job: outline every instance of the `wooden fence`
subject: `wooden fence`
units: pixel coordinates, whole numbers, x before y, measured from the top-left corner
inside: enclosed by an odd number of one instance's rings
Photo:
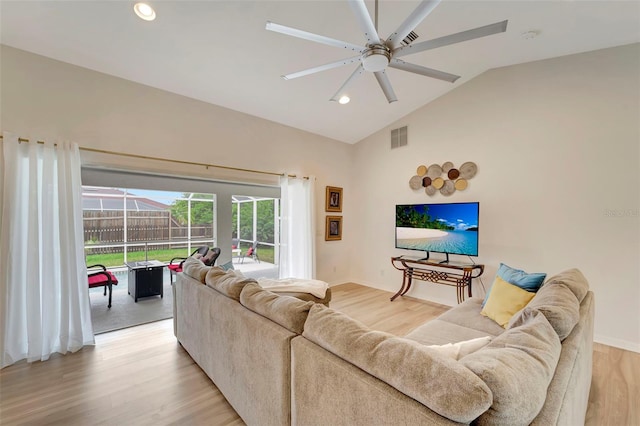
[[[136,212],[128,211],[127,216],[126,239],[128,243],[163,241],[171,243],[157,245],[153,244],[154,249],[169,249],[187,241],[189,237],[189,227],[178,224],[171,216],[170,211],[154,211]],[[125,240],[124,216],[122,211],[83,211],[85,245],[122,245]],[[191,226],[191,239],[213,239],[213,224]],[[88,248],[89,254],[108,253],[121,253],[124,248],[120,247],[104,247]],[[128,247],[128,251],[145,251],[145,245]]]

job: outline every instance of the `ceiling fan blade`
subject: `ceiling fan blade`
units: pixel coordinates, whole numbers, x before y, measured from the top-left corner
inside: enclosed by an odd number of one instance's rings
[[[290,27],[285,26],[268,21],[266,25],[266,30],[272,31],[295,37],[319,43],[343,49],[347,49],[358,52],[362,52],[365,48],[354,44],[331,38]]]
[[[447,81],[452,83],[461,77],[456,75],[455,75],[414,64],[407,63],[399,59],[391,59],[393,60],[389,63],[389,67],[406,71],[437,79]]]
[[[382,44],[382,43],[366,6],[364,0],[349,0],[348,2],[357,20],[361,30],[364,32],[368,44]]]
[[[437,7],[441,0],[423,0],[418,6],[405,20],[400,26],[387,40],[387,45],[391,50],[396,49],[400,46],[403,39],[412,31]]]
[[[360,63],[354,72],[353,72],[345,82],[338,90],[330,99],[330,101],[338,101],[342,96],[346,94],[346,88],[358,77],[364,73],[364,69]]]
[[[297,78],[311,74],[323,71],[358,62],[361,60],[361,56],[357,56],[348,58],[322,65],[311,68],[288,74],[282,76],[283,79],[288,80]]]
[[[393,51],[393,57],[399,57],[415,53],[465,41],[483,37],[506,31],[508,20],[468,30],[434,39],[401,47]]]
[[[385,70],[377,72],[374,73],[377,80],[389,103],[397,101],[396,95],[392,87]]]

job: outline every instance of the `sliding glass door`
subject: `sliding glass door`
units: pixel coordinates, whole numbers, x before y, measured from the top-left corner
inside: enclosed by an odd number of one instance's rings
[[[212,194],[142,190],[127,188],[111,188],[83,186],[83,204],[85,247],[88,265],[102,264],[108,267],[122,266],[127,262],[151,259],[166,262],[177,256],[186,256],[201,245],[216,246],[216,196]]]

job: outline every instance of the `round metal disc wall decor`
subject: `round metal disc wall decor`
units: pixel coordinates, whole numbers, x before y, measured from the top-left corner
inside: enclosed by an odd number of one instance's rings
[[[425,193],[430,196],[432,196],[436,194],[437,192],[436,188],[430,185],[425,188]]]
[[[409,182],[410,189],[417,190],[424,188],[425,193],[431,197],[438,193],[448,197],[456,191],[464,191],[468,186],[469,182],[477,173],[477,165],[473,162],[464,162],[460,167],[456,168],[452,162],[444,162],[441,167],[439,164],[432,164],[427,167],[423,165],[418,166],[416,170],[416,175],[412,176]]]
[[[420,189],[423,185],[423,179],[421,176],[415,175],[417,176],[414,176],[410,179],[409,184],[410,188],[414,190]]]
[[[442,174],[442,168],[437,164],[433,164],[428,167],[427,172],[427,177],[430,177],[432,180],[438,177]]]
[[[457,180],[456,181],[454,185],[456,189],[461,191],[465,189],[466,189],[468,184],[466,179],[461,178]]]
[[[442,178],[438,177],[432,180],[432,186],[438,189],[442,188],[444,184],[444,180]]]
[[[456,189],[452,180],[446,180],[440,190],[440,193],[445,196],[448,196],[454,193]]]
[[[451,168],[447,173],[448,178],[454,180],[458,178],[460,174],[460,173],[457,169],[453,168]]]
[[[475,163],[471,162],[465,162],[467,163],[463,163],[460,167],[460,177],[467,180],[472,178],[476,175],[477,171],[477,167]]]

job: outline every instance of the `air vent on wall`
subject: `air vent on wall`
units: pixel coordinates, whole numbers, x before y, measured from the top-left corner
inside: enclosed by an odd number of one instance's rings
[[[406,146],[408,142],[408,133],[407,126],[405,126],[400,128],[391,130],[391,149],[400,148],[398,147]]]

